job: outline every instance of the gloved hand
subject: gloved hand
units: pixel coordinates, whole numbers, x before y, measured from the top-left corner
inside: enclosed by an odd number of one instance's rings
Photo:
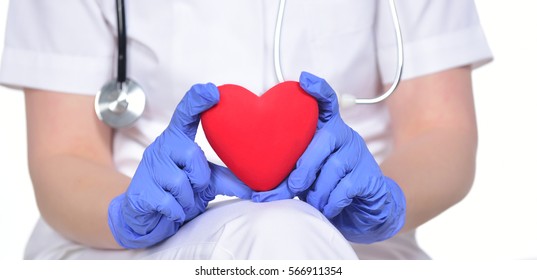
[[[371,154],[361,136],[344,123],[339,113],[339,107],[336,94],[326,81],[304,71],[300,78],[300,84],[303,89],[318,100],[319,106],[319,120],[316,133],[310,144],[297,163],[296,167],[288,177],[288,184],[291,192],[298,193],[304,192],[306,201],[324,214],[341,232],[349,241],[360,243],[371,243],[387,239],[395,235],[402,227],[405,221],[406,201],[402,191],[395,181],[383,175],[380,168]]]
[[[216,193],[222,195],[236,197],[246,200],[251,200],[255,202],[267,202],[286,199],[292,199],[297,195],[288,186],[287,180],[282,181],[277,187],[269,191],[256,192],[243,183],[227,168],[210,163],[213,171],[212,177],[213,177],[221,183],[216,185]]]
[[[141,248],[153,245],[175,234],[183,223],[192,219],[204,211],[209,201],[213,200],[216,194],[216,186],[222,176],[211,178],[211,167],[219,170],[214,174],[220,174],[220,168],[209,164],[202,150],[194,141],[200,119],[199,114],[216,104],[219,100],[219,94],[217,88],[212,84],[197,84],[190,89],[178,105],[172,117],[170,124],[154,142],[148,146],[126,192],[113,199],[109,206],[108,213],[108,222],[111,230],[117,242],[125,248]],[[230,178],[229,182],[237,183],[238,179]]]

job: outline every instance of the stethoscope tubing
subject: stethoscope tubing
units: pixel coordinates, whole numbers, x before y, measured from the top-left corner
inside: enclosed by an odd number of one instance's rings
[[[127,78],[127,35],[125,15],[125,9],[124,0],[116,0],[117,23],[118,45],[117,71],[117,77],[116,79],[119,85],[123,84]]]
[[[390,8],[397,46],[397,60],[395,76],[389,89],[379,96],[372,98],[355,98],[345,94],[341,95],[342,101],[341,103],[346,104],[350,103],[359,104],[373,104],[381,102],[388,98],[397,88],[401,79],[404,62],[404,55],[402,34],[400,26],[398,14],[394,0],[389,0]],[[284,82],[284,77],[281,64],[281,35],[286,2],[286,0],[280,0],[274,35],[273,57],[275,74],[279,83]]]

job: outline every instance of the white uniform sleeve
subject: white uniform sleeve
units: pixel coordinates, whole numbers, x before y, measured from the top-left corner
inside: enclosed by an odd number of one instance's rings
[[[112,78],[113,74],[115,43],[113,28],[104,18],[97,0],[74,1],[70,0],[12,0],[9,4],[5,43],[0,72],[0,83],[9,86],[18,88],[27,87],[63,92],[83,94],[95,94],[104,83]],[[113,5],[113,1],[105,1]]]
[[[404,1],[396,1],[403,38],[405,57],[405,61],[403,73],[403,79],[407,79],[444,70],[455,67],[470,65],[474,68],[478,67],[492,60],[492,55],[481,27],[474,2],[469,0],[454,1],[450,0],[422,0]],[[383,83],[390,84],[393,79],[396,67],[396,43],[388,1],[378,1],[377,42],[379,67]]]

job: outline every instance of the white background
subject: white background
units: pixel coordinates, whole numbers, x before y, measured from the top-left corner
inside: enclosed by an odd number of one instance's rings
[[[433,258],[448,260],[502,260],[537,259],[537,163],[537,91],[533,86],[537,80],[537,2],[530,0],[476,0],[482,23],[495,57],[494,62],[474,72],[474,85],[480,135],[477,174],[474,187],[465,200],[422,227],[418,233],[419,242]],[[24,247],[38,214],[27,169],[27,163],[24,101],[22,93],[0,87],[0,178],[2,183],[0,187],[0,260],[21,260]],[[2,48],[8,1],[0,1],[0,49]]]

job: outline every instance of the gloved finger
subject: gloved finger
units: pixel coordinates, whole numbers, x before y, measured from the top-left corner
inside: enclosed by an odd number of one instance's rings
[[[201,148],[195,142],[188,142],[190,143],[185,143],[179,147],[173,147],[165,146],[161,147],[162,153],[167,153],[177,167],[184,171],[188,179],[189,184],[195,192],[201,192],[209,186],[211,171],[207,160]]]
[[[317,177],[317,174],[320,170],[327,159],[336,149],[336,140],[334,136],[326,130],[319,129],[308,146],[297,162],[296,167],[290,174],[288,178],[289,189],[295,193],[303,192],[311,186]]]
[[[188,212],[186,214],[186,220],[184,221],[189,221],[205,211],[210,201],[214,200],[216,195],[215,190],[213,186],[210,185],[202,191],[200,192],[194,192],[194,199],[195,203],[193,208]]]
[[[218,103],[220,96],[217,87],[211,83],[205,84],[197,84],[191,87],[187,92],[176,108],[172,117],[169,128],[180,131],[190,138],[190,140],[194,141],[197,130],[200,120],[200,114]]]
[[[128,223],[124,220],[132,216],[124,214],[125,206],[128,202],[126,198],[126,194],[121,194],[112,200],[109,205],[108,212],[108,223],[111,231],[116,241],[124,248],[140,248],[150,246],[167,237],[173,234],[176,227],[169,227],[177,224],[166,220],[156,216],[162,214],[156,213],[151,222],[142,224],[134,222],[134,228],[128,225],[133,223],[132,220]],[[162,235],[166,235],[163,238]]]
[[[257,202],[267,202],[286,199],[291,199],[295,197],[296,193],[291,190],[288,185],[287,179],[283,180],[277,187],[273,189],[268,191],[258,192],[252,192],[252,201]]]
[[[215,187],[209,184],[209,186],[202,191],[197,193],[199,199],[205,203],[207,203],[210,201],[214,200],[216,195],[217,195]],[[206,208],[204,206],[202,210]]]
[[[177,201],[175,197],[170,193],[165,193],[160,200],[160,203],[156,204],[154,208],[156,212],[161,214],[169,220],[172,221],[181,223],[186,220],[187,213],[186,208],[181,206],[181,201]]]
[[[351,204],[355,196],[354,195],[360,187],[356,185],[356,183],[352,181],[351,175],[349,174],[342,179],[336,186],[329,196],[327,203],[324,207],[322,213],[329,219],[330,219],[338,215],[343,209]]]
[[[125,223],[137,233],[142,235],[151,232],[160,220],[160,216],[165,216],[168,220],[182,223],[185,219],[186,215],[181,206],[171,194],[158,187],[150,187],[154,190],[150,192],[134,193],[127,193],[125,201],[123,203],[122,210],[124,215]]]
[[[166,179],[166,184],[162,186],[164,190],[170,193],[181,206],[186,215],[189,216],[195,215],[196,208],[194,196],[194,193],[189,183],[186,175],[180,170],[174,174],[170,174],[170,177]],[[176,177],[174,179],[170,178],[172,176]]]
[[[375,172],[363,172],[368,169],[362,168],[355,169],[342,179],[330,195],[328,202],[324,209],[324,213],[326,217],[331,218],[339,214],[341,210],[350,204],[354,200],[360,200],[360,208],[369,214],[383,208],[387,198],[387,193],[384,176]]]
[[[140,234],[132,230],[132,228],[125,228],[113,231],[114,236],[117,242],[123,247],[127,249],[138,249],[150,247],[171,236],[177,232],[182,223],[171,222],[164,219],[159,219],[159,221],[155,228],[145,234]]]
[[[307,193],[307,202],[318,210],[322,212],[328,201],[330,194],[335,188],[342,178],[344,178],[350,170],[348,162],[340,157],[337,156],[339,152],[337,152],[329,157],[320,172],[319,175],[314,183],[312,190]]]
[[[214,187],[215,194],[223,195],[228,196],[238,197],[242,199],[250,199],[253,191],[245,184],[236,177],[228,168],[214,164],[215,163],[209,163],[211,171],[210,182],[211,187]]]
[[[166,185],[164,174],[173,173],[177,172],[169,157],[163,156],[156,156],[153,150],[154,146],[150,146],[145,151],[142,160],[131,181],[145,186],[141,188],[128,188],[126,194],[126,200],[131,211],[129,214],[133,216],[139,215],[150,214],[154,212],[158,212],[166,216],[171,220],[180,220],[184,218],[184,214],[181,205],[175,200],[171,194],[163,189],[163,185]]]
[[[180,206],[185,213],[188,214],[195,209],[194,193],[190,181],[185,172],[177,167],[170,157],[166,155],[155,157],[152,158],[154,166],[159,166],[153,169],[153,179],[162,189],[170,194]],[[168,208],[173,207],[173,202],[168,205],[163,204],[158,211],[173,220],[174,220],[172,216],[167,215]]]
[[[120,206],[115,208],[120,209],[122,214],[116,215],[115,219],[119,220],[123,219],[124,223],[136,233],[142,235],[152,231],[155,227],[160,219],[161,214],[155,211],[155,207],[151,206],[152,202],[146,201],[144,194],[126,194],[120,203],[116,200],[121,198],[119,197],[114,200],[115,204]]]
[[[300,76],[299,81],[300,85],[304,91],[311,95],[318,101],[319,107],[319,120],[322,122],[326,122],[339,113],[339,107],[336,93],[331,87],[325,80],[307,72],[302,72]]]
[[[351,205],[343,209],[342,212],[330,220],[341,232],[348,240],[358,243],[372,243],[388,239],[395,235],[403,226],[405,222],[405,217],[406,201],[402,192],[398,185],[388,177],[382,176],[371,176],[368,180],[368,187],[355,188],[354,190],[350,190],[347,196],[355,196]]]

